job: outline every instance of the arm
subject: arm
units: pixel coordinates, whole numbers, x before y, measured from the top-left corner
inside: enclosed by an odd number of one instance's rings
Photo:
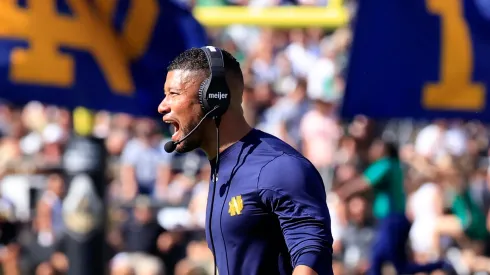
[[[345,200],[349,198],[355,194],[366,191],[366,190],[370,189],[370,185],[369,184],[363,176],[361,176],[349,181],[348,181],[343,184],[339,188],[336,192],[341,199]]]
[[[382,159],[384,160],[379,160],[369,166],[363,174],[355,179],[347,182],[342,185],[337,192],[342,199],[346,199],[359,192],[365,191],[380,184],[388,172],[391,167],[391,163],[389,159]]]
[[[274,213],[278,218],[291,259],[294,270],[293,275],[307,275],[312,274],[329,275],[333,274],[332,267],[332,245],[333,241],[331,233],[329,212],[326,202],[326,194],[322,180],[315,168],[307,161],[294,156],[282,155],[263,167],[259,175],[258,187],[260,198],[269,212]],[[287,173],[278,173],[278,171],[287,171]]]

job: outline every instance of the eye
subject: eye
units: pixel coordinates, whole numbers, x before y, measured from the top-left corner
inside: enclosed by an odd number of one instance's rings
[[[173,97],[179,94],[176,92],[168,92],[164,94],[166,95],[164,96],[169,97]]]

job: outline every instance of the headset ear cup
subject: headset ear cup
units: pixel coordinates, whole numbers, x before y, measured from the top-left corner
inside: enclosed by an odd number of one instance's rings
[[[207,77],[200,85],[198,94],[199,100],[199,102],[203,111],[206,112],[208,112],[208,108],[206,96],[207,96],[207,89],[209,86],[209,80]]]

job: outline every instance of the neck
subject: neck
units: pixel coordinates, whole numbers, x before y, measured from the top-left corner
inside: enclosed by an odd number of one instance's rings
[[[224,116],[222,119],[221,124],[219,128],[219,152],[222,152],[237,142],[250,132],[252,128],[245,120],[242,116],[240,119],[234,119],[228,118]],[[202,149],[210,160],[215,158],[217,154],[216,151],[216,129],[213,129],[208,137],[206,142],[201,146]]]

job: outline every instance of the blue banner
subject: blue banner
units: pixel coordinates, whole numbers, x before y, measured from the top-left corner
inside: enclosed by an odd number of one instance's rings
[[[81,105],[90,109],[123,112],[144,116],[155,116],[157,107],[163,96],[163,88],[167,67],[170,61],[181,52],[192,47],[199,47],[206,44],[207,37],[204,29],[184,6],[171,0],[1,0],[0,5],[0,97],[16,104],[23,104],[32,100],[73,108]]]
[[[489,90],[490,86],[490,0],[372,0],[361,1],[357,15],[345,96],[341,114],[346,117],[362,114],[375,118],[411,117],[416,118],[454,118],[490,120]]]

